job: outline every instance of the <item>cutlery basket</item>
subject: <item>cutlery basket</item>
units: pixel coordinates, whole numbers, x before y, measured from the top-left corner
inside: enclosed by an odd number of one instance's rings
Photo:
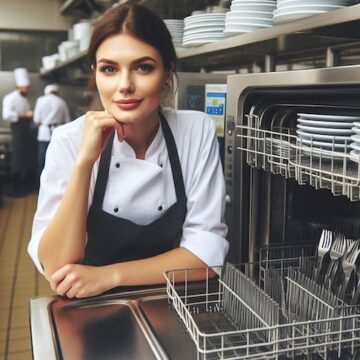
[[[168,298],[195,344],[199,359],[357,359],[360,354],[360,306],[348,306],[317,284],[311,279],[315,266],[315,260],[311,257],[292,257],[281,259],[267,259],[255,264],[227,265],[211,269],[219,275],[214,279],[210,268],[204,269],[206,276],[201,289],[192,287],[190,280],[192,271],[199,271],[196,269],[170,270],[165,273]]]

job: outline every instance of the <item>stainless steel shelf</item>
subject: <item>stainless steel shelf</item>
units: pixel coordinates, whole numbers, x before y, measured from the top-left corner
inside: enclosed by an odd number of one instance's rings
[[[267,54],[278,55],[304,50],[322,48],[339,44],[350,43],[360,38],[360,4],[352,6],[299,20],[250,33],[230,37],[221,41],[205,45],[195,48],[190,48],[179,52],[179,63],[184,66],[216,67],[218,65],[229,64],[238,65],[251,59],[255,60],[260,57]],[[246,58],[239,58],[240,55]]]
[[[272,55],[279,59],[288,57],[301,52],[319,52],[325,58],[326,48],[347,44],[351,44],[360,40],[360,4],[313,16],[296,21],[251,33],[238,35],[213,43],[194,48],[178,50],[179,63],[181,71],[197,71],[203,67],[207,70],[224,69],[233,69],[257,61],[264,62],[264,55]],[[52,69],[41,73],[42,76],[56,76],[67,68],[79,64],[86,59],[86,51]]]

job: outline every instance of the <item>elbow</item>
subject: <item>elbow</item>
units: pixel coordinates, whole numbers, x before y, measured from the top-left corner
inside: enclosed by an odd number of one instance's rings
[[[66,265],[71,264],[80,264],[83,258],[83,253],[80,257],[80,255],[75,257],[74,256],[70,257],[58,257],[41,261],[41,259],[40,259],[42,267],[43,267],[44,274],[47,280],[50,281],[52,275],[62,268]]]

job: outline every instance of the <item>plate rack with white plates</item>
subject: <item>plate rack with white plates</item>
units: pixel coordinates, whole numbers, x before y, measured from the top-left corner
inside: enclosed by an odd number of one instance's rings
[[[327,129],[322,133],[306,131],[300,128],[287,128],[266,130],[259,127],[259,118],[255,115],[247,116],[247,125],[236,126],[237,149],[246,152],[247,163],[253,167],[261,168],[275,174],[280,174],[287,178],[294,178],[300,184],[308,184],[318,189],[328,189],[335,195],[344,195],[352,201],[360,201],[360,155],[351,152],[355,148],[349,146],[356,141],[353,134],[334,134],[330,131],[344,129],[333,124],[349,121],[350,116],[340,115],[331,119],[329,115],[326,121],[332,124],[322,127],[314,127],[310,129]],[[306,120],[306,114],[299,117]],[[312,115],[318,114],[309,114],[308,118]],[[360,145],[360,136],[358,140]]]

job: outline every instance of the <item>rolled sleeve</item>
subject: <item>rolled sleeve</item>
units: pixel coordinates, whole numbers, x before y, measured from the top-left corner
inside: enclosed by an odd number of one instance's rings
[[[192,152],[193,155],[191,176],[188,179],[186,188],[187,196],[187,213],[183,227],[183,233],[180,246],[186,248],[203,261],[207,266],[217,266],[223,264],[229,247],[228,241],[226,239],[227,231],[227,227],[224,221],[225,205],[225,182],[219,154],[218,142],[213,121],[206,116],[197,136],[201,138]]]
[[[44,271],[42,266],[39,260],[38,253],[38,249],[41,236],[41,233],[35,235],[33,235],[30,242],[29,242],[27,250],[34,264],[38,271],[42,274],[44,274]]]
[[[17,112],[12,100],[12,98],[8,96],[6,96],[3,101],[2,117],[4,121],[11,122],[17,122],[18,120],[18,112]]]
[[[226,255],[228,251],[229,247],[228,241],[221,236],[211,232],[198,229],[194,228],[184,228],[183,235],[180,247],[185,248],[191,252],[209,266],[219,266],[223,265]]]

